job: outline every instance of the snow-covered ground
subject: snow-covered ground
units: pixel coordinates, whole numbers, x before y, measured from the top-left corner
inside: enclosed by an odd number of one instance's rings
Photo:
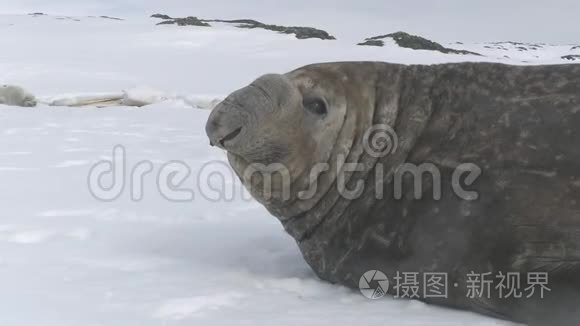
[[[504,325],[508,323],[465,312],[452,311],[412,301],[390,299],[368,300],[356,291],[319,281],[306,265],[292,239],[285,234],[280,224],[255,202],[241,196],[239,182],[224,168],[225,154],[209,146],[203,129],[209,111],[193,109],[184,99],[220,98],[265,72],[282,72],[313,62],[343,60],[375,60],[408,63],[432,63],[467,60],[487,60],[521,64],[523,60],[541,62],[536,58],[515,51],[510,58],[449,55],[426,51],[414,51],[391,46],[381,48],[357,46],[348,41],[297,40],[292,36],[260,30],[244,30],[222,24],[211,28],[195,27],[155,26],[156,20],[146,18],[123,21],[89,17],[19,16],[0,16],[0,83],[19,84],[41,98],[57,98],[67,94],[115,93],[135,87],[147,87],[183,97],[140,108],[69,108],[41,106],[31,109],[0,106],[0,325],[88,326],[97,325],[354,325],[387,324],[398,325]],[[144,177],[143,196],[139,201],[132,200],[129,185],[118,199],[106,203],[93,197],[87,183],[90,168],[99,161],[111,159],[116,145],[122,145],[126,155],[126,181],[133,166],[142,161],[152,162],[153,171]],[[185,202],[169,201],[159,190],[156,176],[172,161],[186,162],[190,173],[182,187],[193,190],[193,199]],[[213,171],[224,171],[226,186],[236,191],[233,200],[213,201],[199,183]],[[559,47],[551,47],[541,55],[542,62],[558,63]]]

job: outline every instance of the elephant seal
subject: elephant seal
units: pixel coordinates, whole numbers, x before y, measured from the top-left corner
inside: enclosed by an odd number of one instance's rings
[[[34,96],[22,88],[18,86],[10,85],[2,85],[0,88],[0,104],[12,106],[32,107],[36,106],[37,102]]]
[[[415,280],[420,285],[427,286],[426,274],[441,273],[446,284],[439,296],[427,296],[422,287],[410,297],[432,303],[537,325],[571,325],[580,320],[577,308],[580,304],[580,65],[514,66],[491,63],[464,63],[433,65],[403,65],[374,62],[342,62],[309,65],[285,74],[268,74],[230,95],[213,110],[206,124],[206,131],[211,143],[227,151],[230,164],[252,195],[280,220],[286,230],[296,241],[306,261],[321,279],[355,288],[360,286],[361,277],[369,270],[382,271],[391,282],[386,292],[399,297],[408,275],[418,274]],[[393,135],[376,142],[371,135],[374,126],[380,126]],[[511,278],[512,296],[500,293],[502,276]],[[391,147],[387,155],[374,153],[371,144],[380,149]]]

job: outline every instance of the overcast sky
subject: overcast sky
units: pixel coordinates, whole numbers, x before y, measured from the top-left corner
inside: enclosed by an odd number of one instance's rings
[[[274,0],[70,0],[0,0],[0,13],[24,13],[39,11],[52,14],[83,15],[145,16],[157,12],[180,16],[189,15],[212,18],[257,18],[269,23],[308,25],[325,29],[339,38],[357,40],[366,37],[402,30],[415,33],[441,41],[492,41],[507,40],[531,42],[563,43],[580,44],[580,0],[490,0],[480,1],[458,0],[297,0],[290,1]]]

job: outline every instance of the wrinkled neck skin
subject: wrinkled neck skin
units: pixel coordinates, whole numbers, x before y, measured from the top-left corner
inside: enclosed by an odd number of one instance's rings
[[[338,64],[320,64],[315,67],[307,66],[286,74],[290,78],[300,78],[301,74],[317,72],[315,68],[334,69],[341,72],[347,108],[342,124],[334,138],[325,140],[328,143],[319,146],[331,146],[328,157],[323,157],[309,166],[300,166],[300,170],[292,170],[290,198],[286,200],[275,200],[263,201],[257,188],[261,188],[261,184],[245,184],[255,198],[282,222],[286,231],[297,240],[300,246],[318,247],[321,242],[328,241],[345,227],[351,227],[362,219],[366,218],[373,206],[374,196],[375,189],[389,183],[396,168],[405,161],[416,140],[425,126],[431,114],[431,107],[428,94],[432,78],[427,72],[429,66],[406,66],[376,62],[344,65]],[[399,139],[397,150],[383,157],[373,157],[366,152],[363,143],[365,132],[374,125],[387,125],[394,129]],[[231,164],[239,175],[249,165],[242,158],[230,153],[228,157]],[[344,184],[343,189],[352,190],[363,184],[363,193],[353,199],[345,198],[340,190],[340,184]],[[327,163],[329,168],[313,178],[311,174],[314,163]],[[379,162],[384,174],[380,180],[376,180],[376,169]],[[342,163],[358,163],[358,169],[354,171]],[[310,262],[316,261],[315,257],[304,257]],[[305,255],[314,251],[310,249],[302,250]],[[339,175],[344,176],[344,181],[339,180]],[[310,192],[312,196],[300,197]],[[274,182],[274,188],[281,185]],[[314,185],[308,180],[315,180]],[[316,232],[323,228],[324,232]],[[361,211],[368,208],[369,212]]]

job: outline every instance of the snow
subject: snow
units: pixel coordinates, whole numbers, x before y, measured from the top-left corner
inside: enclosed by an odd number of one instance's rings
[[[0,83],[18,84],[44,100],[37,108],[0,107],[0,325],[123,325],[351,325],[356,324],[505,326],[509,324],[467,312],[453,311],[416,302],[392,299],[368,300],[357,291],[320,281],[303,260],[294,242],[260,204],[250,199],[227,166],[224,152],[209,146],[203,128],[209,112],[192,108],[215,106],[215,101],[265,72],[283,72],[312,62],[342,60],[375,60],[408,63],[433,63],[468,60],[488,60],[522,64],[521,60],[556,63],[560,47],[546,47],[539,58],[508,50],[513,59],[451,55],[398,48],[392,45],[384,48],[363,47],[344,41],[296,40],[292,36],[257,30],[244,30],[225,25],[208,28],[181,28],[174,26],[154,26],[155,20],[145,18],[121,21],[87,17],[23,16],[0,16]],[[102,201],[93,197],[87,183],[91,166],[114,157],[113,149],[121,144],[128,168],[148,160],[153,171],[143,177],[141,197],[135,196],[129,168],[124,175],[128,185],[115,201]],[[78,96],[121,95],[126,94],[155,103],[141,108],[117,106],[105,108],[49,107],[46,99],[79,100]],[[181,187],[190,189],[194,199],[184,202],[170,201],[157,184],[157,176],[176,161],[185,163],[189,173]],[[215,201],[215,186],[226,185],[228,198]],[[224,180],[215,179],[214,171],[221,171]]]
[[[82,94],[61,94],[57,96],[42,98],[41,102],[51,106],[81,106],[87,103],[96,103],[100,102],[121,100],[124,96],[124,92],[118,92],[116,93],[104,93]]]

